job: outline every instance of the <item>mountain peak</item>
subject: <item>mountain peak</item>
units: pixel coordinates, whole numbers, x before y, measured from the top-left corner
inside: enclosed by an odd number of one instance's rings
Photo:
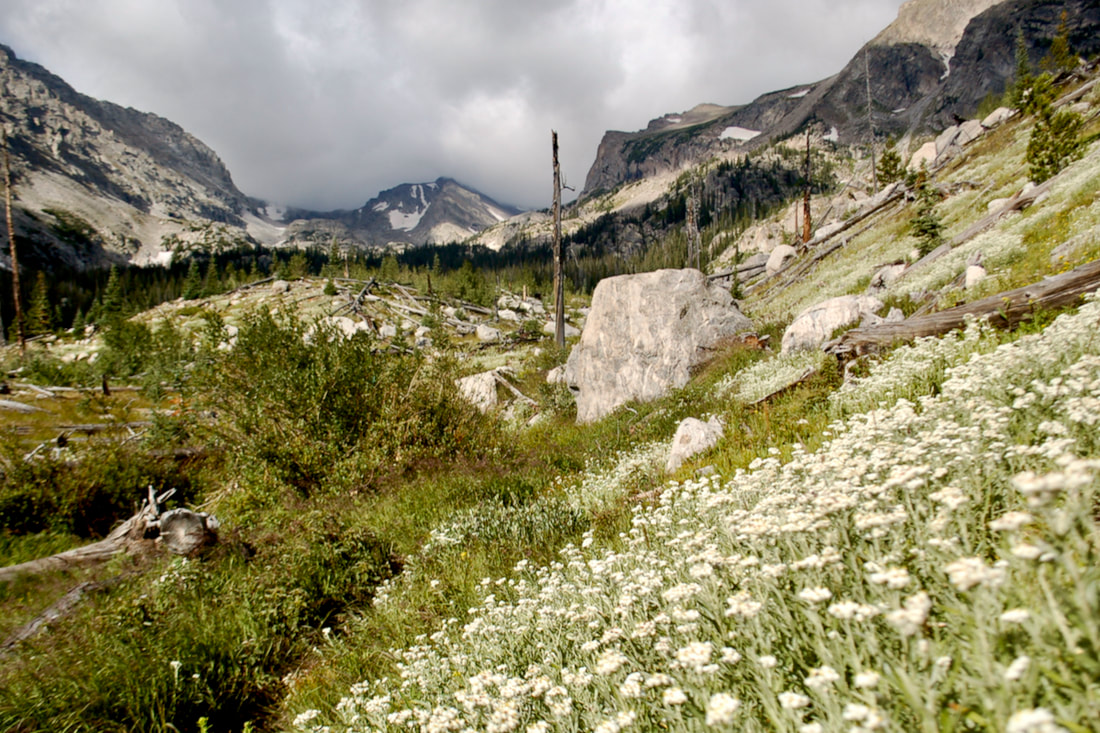
[[[907,0],[899,9],[898,18],[871,40],[871,45],[892,45],[908,43],[920,44],[934,49],[946,58],[950,58],[963,36],[965,29],[973,18],[1005,0]]]

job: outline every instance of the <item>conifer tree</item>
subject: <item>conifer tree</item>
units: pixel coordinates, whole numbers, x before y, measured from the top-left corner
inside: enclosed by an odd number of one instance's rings
[[[1078,61],[1070,46],[1068,38],[1068,19],[1067,12],[1063,9],[1055,36],[1052,40],[1048,55],[1042,60],[1042,66],[1045,70],[1055,74],[1062,71],[1071,71],[1077,67]]]
[[[37,335],[50,332],[53,328],[53,310],[50,302],[47,281],[44,272],[38,271],[26,315],[26,324],[27,332],[31,335]]]
[[[1023,111],[1032,85],[1032,76],[1027,43],[1022,28],[1017,31],[1015,50],[1015,75],[1010,97],[1012,108]]]
[[[202,280],[197,260],[192,258],[190,262],[181,293],[183,298],[189,300],[200,297],[202,293]]]
[[[120,314],[123,308],[123,291],[121,279],[117,266],[112,265],[110,271],[107,283],[102,300],[102,315],[107,317]]]
[[[221,291],[220,281],[215,258],[211,257],[208,263],[202,284],[202,290],[205,295],[213,295]]]
[[[927,255],[943,243],[943,226],[941,218],[935,208],[940,199],[939,193],[931,182],[926,169],[922,167],[916,178],[916,185],[917,207],[915,216],[909,222],[910,230],[918,240],[918,250],[921,256]]]

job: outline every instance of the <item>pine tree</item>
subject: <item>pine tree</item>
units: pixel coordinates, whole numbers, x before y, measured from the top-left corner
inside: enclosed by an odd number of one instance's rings
[[[880,183],[887,185],[903,178],[905,173],[900,154],[892,147],[883,151],[878,164],[878,178]]]
[[[1070,46],[1068,38],[1068,19],[1067,12],[1063,9],[1055,37],[1052,40],[1048,55],[1042,60],[1042,65],[1045,70],[1055,74],[1062,71],[1071,71],[1077,67],[1079,61]]]
[[[1012,107],[1018,110],[1024,110],[1033,80],[1027,43],[1022,30],[1018,28],[1015,49],[1015,75],[1010,97]]]
[[[1040,113],[1031,134],[1026,153],[1026,161],[1029,166],[1029,175],[1034,183],[1040,183],[1052,177],[1082,155],[1083,145],[1079,135],[1085,123],[1081,115],[1065,109],[1055,111],[1048,105]]]
[[[944,227],[940,216],[936,210],[936,206],[940,200],[940,195],[929,179],[926,169],[921,169],[916,178],[916,185],[917,207],[915,216],[909,222],[910,231],[918,240],[918,250],[921,256],[925,256],[943,244],[943,231]]]
[[[212,295],[221,292],[221,285],[215,258],[211,257],[208,263],[205,274],[203,278],[202,288],[204,295]]]
[[[53,330],[53,311],[49,297],[48,284],[44,272],[38,271],[26,315],[26,323],[27,333],[31,335],[45,334]]]
[[[117,266],[112,265],[102,300],[101,314],[105,317],[108,317],[120,314],[123,308],[123,291],[121,279]]]
[[[183,284],[182,293],[183,298],[189,300],[200,297],[202,293],[202,281],[198,263],[196,259],[191,259],[187,273]]]

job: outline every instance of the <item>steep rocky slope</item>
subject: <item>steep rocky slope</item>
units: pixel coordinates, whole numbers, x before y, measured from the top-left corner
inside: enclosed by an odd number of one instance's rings
[[[256,218],[248,210],[256,204],[236,188],[226,167],[211,149],[175,124],[161,117],[86,97],[40,66],[18,59],[9,48],[0,46],[0,91],[4,97],[3,121],[9,130],[20,232],[29,244],[28,259],[45,264],[58,260],[70,266],[91,266],[117,261],[156,259],[161,253],[166,240],[181,243],[204,237],[225,240],[247,241],[246,218]]]
[[[586,179],[583,197],[719,155],[750,151],[811,124],[828,138],[843,144],[864,142],[867,138],[867,69],[870,77],[873,123],[879,137],[936,132],[951,124],[956,116],[970,117],[987,94],[999,95],[1014,72],[1015,29],[1023,29],[1033,60],[1043,57],[1055,32],[1063,10],[1067,11],[1071,45],[1086,57],[1100,50],[1100,7],[1088,0],[1049,2],[1042,0],[912,0],[901,7],[898,19],[860,50],[838,74],[820,81],[766,94],[744,106],[712,109],[718,114],[696,120],[687,112],[684,123],[672,126],[655,119],[645,130],[633,133],[607,132]]]

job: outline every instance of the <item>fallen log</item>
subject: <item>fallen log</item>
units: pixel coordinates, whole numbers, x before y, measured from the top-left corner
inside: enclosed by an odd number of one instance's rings
[[[48,626],[68,615],[83,599],[87,594],[107,588],[121,582],[124,576],[120,575],[104,581],[86,581],[79,584],[29,622],[16,630],[0,645],[0,659],[11,653],[15,646],[33,637],[46,630]]]
[[[148,497],[139,512],[125,521],[113,530],[101,541],[53,555],[14,565],[0,568],[0,582],[7,582],[21,576],[36,576],[49,572],[66,570],[77,567],[101,564],[123,553],[142,554],[153,551],[159,544],[175,554],[188,555],[204,545],[216,542],[218,524],[215,518],[205,513],[195,513],[185,509],[174,509],[162,514],[157,507],[175,493],[174,488],[157,496],[150,486]]]
[[[1100,259],[1071,270],[1018,289],[1011,290],[946,310],[909,318],[903,321],[853,329],[825,345],[824,350],[844,361],[851,358],[926,336],[938,336],[963,326],[968,317],[987,318],[992,325],[1001,328],[1009,328],[1025,320],[1038,310],[1058,308],[1075,304],[1082,296],[1100,287]]]

